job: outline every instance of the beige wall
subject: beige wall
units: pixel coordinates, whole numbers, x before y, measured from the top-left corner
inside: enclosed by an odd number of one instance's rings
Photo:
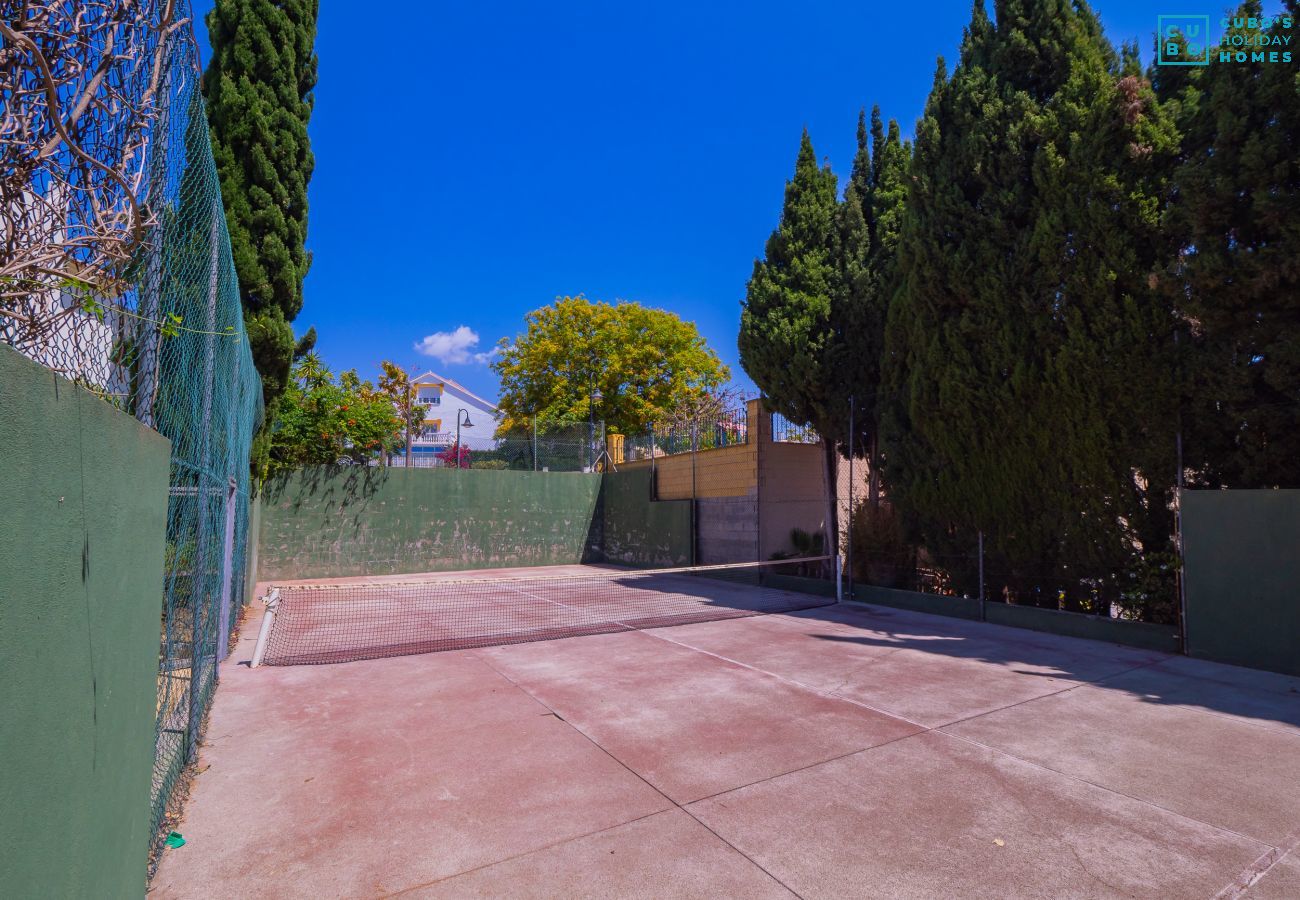
[[[757,400],[749,402],[750,442],[744,445],[701,451],[692,459],[691,453],[659,457],[654,460],[619,461],[622,455],[621,441],[610,449],[620,471],[656,469],[657,497],[662,500],[679,499],[756,498],[755,506],[734,506],[735,512],[754,519],[754,551],[759,559],[769,559],[774,553],[791,551],[790,532],[796,527],[812,534],[824,530],[826,514],[824,491],[824,451],[820,445],[772,442],[770,418]],[[838,473],[839,515],[843,524],[849,512],[849,466],[842,460]],[[865,462],[857,461],[853,467],[854,495],[859,499],[866,496],[867,474]],[[701,555],[707,555],[708,547],[701,547]]]
[[[762,444],[759,490],[760,559],[767,559],[777,552],[789,552],[792,548],[790,537],[792,529],[798,528],[811,533],[819,532],[825,527],[826,509],[824,479],[824,452],[820,445],[781,443]]]
[[[694,454],[686,453],[657,457],[653,460],[620,461],[623,455],[622,436],[613,436],[610,451],[619,471],[635,471],[653,466],[656,472],[657,499],[666,500],[755,496],[758,483],[758,458],[762,427],[755,434],[754,423],[771,420],[761,413],[758,401],[749,401],[749,420],[751,424],[751,441],[743,445],[704,450]]]
[[[694,485],[692,479],[692,455],[688,453],[659,457],[652,462],[656,471],[657,498],[662,500],[749,496],[755,492],[757,483],[757,454],[754,445],[737,446],[700,451],[694,461]],[[637,460],[617,464],[619,472],[651,468],[651,460]]]

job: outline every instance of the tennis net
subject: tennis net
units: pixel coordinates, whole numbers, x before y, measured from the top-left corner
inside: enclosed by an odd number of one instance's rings
[[[267,608],[252,665],[324,664],[650,628],[806,609],[835,603],[827,582],[824,593],[807,593],[809,582],[789,575],[825,568],[833,558],[823,556],[781,561],[645,570],[590,570],[579,573],[476,578],[462,577],[440,579],[435,575],[403,581],[274,586],[267,594]]]

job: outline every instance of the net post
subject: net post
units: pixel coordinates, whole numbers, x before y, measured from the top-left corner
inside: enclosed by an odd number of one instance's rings
[[[846,567],[848,571],[848,595],[850,600],[854,597],[853,568],[853,548],[855,505],[855,448],[854,435],[855,397],[851,395],[849,401],[848,465],[849,478],[847,520],[845,524],[846,543],[845,548]]]
[[[843,579],[843,570],[842,559],[838,553],[835,556],[836,597],[837,602],[844,602]]]
[[[698,420],[693,417],[691,425],[691,442],[690,449],[691,473],[690,541],[691,540],[690,564],[695,565],[699,563],[698,545],[699,547],[698,520],[697,469],[696,462],[698,451]]]
[[[266,650],[280,597],[279,588],[273,588],[268,595],[264,602],[266,607],[251,662],[249,667],[256,668],[261,666]]]

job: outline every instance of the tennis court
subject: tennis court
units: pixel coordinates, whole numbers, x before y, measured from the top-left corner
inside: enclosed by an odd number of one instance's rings
[[[195,785],[180,830],[188,843],[165,854],[151,892],[158,897],[1141,897],[1300,897],[1300,679],[1100,643],[873,606],[838,604],[762,584],[716,584],[717,578],[684,574],[631,585],[632,608],[603,609],[595,594],[555,580],[525,605],[506,601],[517,628],[504,641],[441,652],[411,652],[431,636],[394,611],[412,599],[381,601],[402,639],[383,629],[352,643],[394,650],[339,664],[249,666],[258,632],[254,619],[223,670]],[[292,644],[323,647],[339,616],[316,614]],[[600,633],[553,639],[555,609],[567,606],[565,628],[588,623]],[[593,585],[627,577],[572,567],[552,574]],[[517,578],[519,572],[478,572],[440,578],[463,582]],[[435,639],[470,637],[460,625]],[[443,603],[436,591],[415,603]],[[550,607],[530,620],[522,609]]]
[[[285,665],[324,664],[597,634],[804,609],[833,603],[828,596],[782,589],[772,583],[790,579],[781,573],[803,566],[832,564],[828,556],[775,563],[761,562],[644,570],[576,565],[515,570],[507,574],[478,572],[390,578],[382,581],[353,579],[290,584],[271,588],[273,618],[265,624],[267,635],[252,664]]]

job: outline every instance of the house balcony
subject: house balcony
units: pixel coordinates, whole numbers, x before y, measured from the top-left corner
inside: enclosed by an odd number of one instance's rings
[[[450,446],[455,443],[456,437],[455,432],[425,430],[413,437],[412,445],[427,447],[441,447]]]

